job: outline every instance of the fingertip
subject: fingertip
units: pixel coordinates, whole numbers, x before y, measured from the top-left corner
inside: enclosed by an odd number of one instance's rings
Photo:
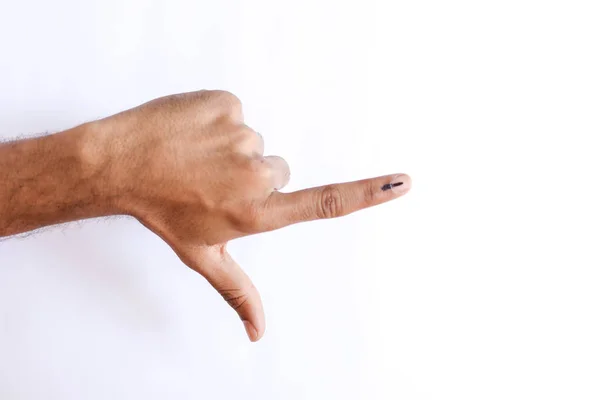
[[[411,189],[412,185],[412,180],[410,176],[406,174],[400,174],[397,179],[403,182],[402,188],[398,188],[404,193],[408,192]]]
[[[259,293],[255,286],[253,286],[247,293],[246,299],[241,306],[233,305],[244,325],[245,330],[250,341],[255,342],[259,340],[264,334],[266,322],[261,298]]]
[[[397,196],[402,195],[406,193],[411,189],[412,185],[412,180],[409,175],[405,174],[397,174],[389,176],[385,179],[385,183],[381,186],[381,190]]]
[[[254,342],[259,340],[265,332],[265,317],[262,302],[258,290],[252,283],[250,279],[241,268],[230,256],[224,249],[224,245],[220,245],[205,249],[201,267],[196,268],[209,282],[219,293],[232,309],[236,311],[243,324],[249,339]]]
[[[248,337],[251,342],[255,342],[257,340],[258,334],[256,330],[251,322],[246,320],[242,320],[243,323]]]
[[[256,328],[251,322],[247,320],[243,320],[243,323],[248,337],[251,342],[256,342],[261,339],[264,333],[264,328],[259,332]]]

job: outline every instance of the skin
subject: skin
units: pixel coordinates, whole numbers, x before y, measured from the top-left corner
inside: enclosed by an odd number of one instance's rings
[[[308,189],[291,193],[280,192],[290,178],[289,166],[282,157],[263,155],[264,142],[261,136],[245,125],[240,100],[230,93],[222,91],[199,91],[160,98],[110,117],[49,136],[0,144],[0,236],[10,236],[46,226],[78,220],[113,215],[131,215],[168,243],[185,264],[205,277],[239,315],[251,341],[258,341],[265,332],[265,318],[260,295],[250,279],[225,250],[228,241],[244,236],[277,229],[299,222],[338,217],[400,197],[410,189],[411,181],[407,175],[399,174]],[[381,190],[387,184],[389,190]]]

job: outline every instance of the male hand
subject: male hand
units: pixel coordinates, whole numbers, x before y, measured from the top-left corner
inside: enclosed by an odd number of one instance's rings
[[[411,182],[407,175],[398,174],[348,183],[330,185],[289,193],[279,192],[287,183],[290,176],[289,166],[283,158],[276,156],[263,156],[263,137],[244,124],[241,103],[234,95],[223,91],[199,91],[160,98],[108,118],[86,124],[80,136],[77,129],[56,138],[70,144],[69,138],[79,138],[83,164],[80,168],[69,168],[71,157],[62,157],[61,161],[48,161],[49,165],[65,164],[65,171],[61,177],[43,175],[48,168],[39,166],[42,178],[32,172],[39,187],[37,194],[28,196],[37,199],[48,196],[43,202],[47,205],[57,203],[60,210],[74,210],[68,215],[48,215],[48,206],[34,222],[18,219],[31,214],[28,209],[4,219],[12,222],[5,231],[9,234],[37,227],[42,217],[45,224],[110,214],[128,214],[135,217],[169,244],[183,262],[206,278],[240,316],[251,341],[258,341],[265,331],[265,318],[259,293],[249,278],[226,251],[226,242],[243,236],[277,229],[291,224],[318,219],[338,217],[397,198],[410,190]],[[56,142],[22,143],[20,152],[26,152],[25,148],[65,148]],[[70,203],[56,195],[57,188],[51,181],[60,182],[70,195]],[[5,190],[7,199],[15,199],[13,192],[24,186],[15,184]],[[101,209],[81,205],[104,203],[109,205]],[[23,192],[21,203],[29,202],[27,193]],[[19,150],[3,149],[8,154],[16,154]],[[84,183],[75,183],[85,175]],[[44,154],[57,152],[49,149]]]

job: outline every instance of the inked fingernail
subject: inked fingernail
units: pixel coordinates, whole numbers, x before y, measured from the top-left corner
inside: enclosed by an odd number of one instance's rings
[[[391,190],[395,192],[398,191],[402,191],[404,192],[410,189],[410,178],[406,175],[399,175],[394,177],[393,177],[389,183],[383,185],[381,188],[382,191],[387,191]]]
[[[382,186],[381,190],[386,191],[392,189],[393,187],[397,187],[402,185],[405,183],[403,182],[399,182],[395,183],[389,183],[383,186]]]

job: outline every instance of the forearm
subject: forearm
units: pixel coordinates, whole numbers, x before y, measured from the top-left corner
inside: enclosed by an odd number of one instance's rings
[[[101,167],[90,158],[86,141],[89,133],[84,125],[64,132],[48,136],[0,144],[0,237],[21,233],[42,227],[76,220],[104,216],[117,213],[112,197],[107,191]]]

